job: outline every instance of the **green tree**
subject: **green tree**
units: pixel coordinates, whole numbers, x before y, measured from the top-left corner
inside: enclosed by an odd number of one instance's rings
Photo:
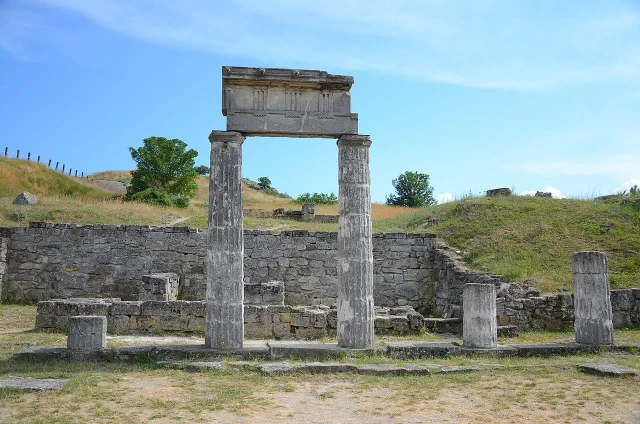
[[[397,193],[387,196],[386,201],[388,205],[406,206],[413,207],[421,207],[435,204],[436,202],[433,196],[433,189],[429,183],[429,175],[416,172],[407,171],[391,181]]]
[[[195,168],[197,173],[202,176],[207,175],[210,173],[210,169],[209,167],[204,165],[200,165]]]
[[[196,179],[198,174],[194,161],[198,154],[194,149],[186,150],[186,143],[178,139],[167,139],[163,137],[151,137],[143,140],[144,145],[137,149],[129,148],[132,158],[137,164],[137,169],[132,172],[131,183],[128,188],[126,198],[132,200],[134,195],[149,189],[164,191],[174,199],[183,198],[192,198],[197,188]]]
[[[259,178],[258,179],[258,186],[262,189],[270,189],[271,187],[272,182],[271,181],[268,177],[261,177]]]

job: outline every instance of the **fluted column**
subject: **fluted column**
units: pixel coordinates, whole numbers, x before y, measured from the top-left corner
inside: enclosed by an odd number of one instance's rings
[[[238,132],[213,131],[209,137],[211,144],[211,167],[209,187],[208,244],[206,259],[206,298],[205,345],[210,348],[242,348],[244,333],[243,310],[243,248],[242,163],[242,144],[246,138]]]
[[[350,348],[365,348],[371,346],[374,340],[373,264],[369,158],[369,149],[371,142],[369,136],[357,135],[342,135],[338,141],[339,161],[339,218],[338,241],[338,297],[337,301],[338,321],[337,335],[339,346]]]
[[[612,308],[610,298],[610,287],[608,271],[608,260],[606,254],[594,251],[583,251],[572,254],[573,285],[574,289],[574,312],[575,318],[574,323],[576,343],[595,345],[604,345],[613,344],[614,340],[612,317]]]

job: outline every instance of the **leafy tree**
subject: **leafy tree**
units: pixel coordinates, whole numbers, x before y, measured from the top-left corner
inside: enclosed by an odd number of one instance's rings
[[[144,145],[137,149],[129,148],[132,158],[137,164],[137,169],[132,172],[131,183],[128,188],[126,198],[132,201],[134,195],[151,188],[165,192],[173,198],[192,198],[197,188],[196,180],[198,173],[194,165],[194,160],[198,154],[194,149],[186,150],[186,143],[178,139],[167,139],[163,137],[151,137],[143,140]],[[153,197],[155,198],[158,193],[156,192]]]
[[[202,176],[207,175],[210,173],[210,169],[209,167],[204,165],[200,165],[195,168],[197,173]]]
[[[271,180],[267,177],[262,177],[258,178],[258,186],[262,189],[267,189],[271,188],[271,184],[272,184]]]
[[[435,204],[436,202],[433,196],[433,188],[429,183],[429,175],[416,172],[407,171],[391,181],[397,193],[387,196],[386,203],[390,205],[417,207],[427,206]]]
[[[302,204],[333,204],[338,202],[338,199],[334,193],[327,194],[323,193],[314,193],[312,194],[308,193],[304,193],[296,198],[295,202]]]

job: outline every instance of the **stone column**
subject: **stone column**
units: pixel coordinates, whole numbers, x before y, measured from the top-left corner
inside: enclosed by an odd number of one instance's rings
[[[467,283],[463,290],[463,346],[473,348],[497,348],[497,343],[496,296],[495,284],[485,284]]]
[[[244,333],[243,310],[243,217],[242,194],[242,144],[246,138],[238,132],[213,131],[209,137],[211,144],[211,166],[209,190],[208,248],[206,258],[206,280],[205,347],[223,349],[228,348],[242,348]]]
[[[369,156],[369,147],[371,143],[369,136],[357,135],[342,135],[338,141],[339,161],[339,218],[338,241],[338,288],[337,311],[338,316],[337,333],[339,346],[350,348],[365,348],[373,345],[374,333],[373,271],[372,236],[370,185]]]
[[[613,344],[613,333],[612,312],[608,271],[608,259],[604,253],[592,251],[583,251],[572,254],[573,285],[574,289],[575,339],[576,343],[595,345],[602,345]]]

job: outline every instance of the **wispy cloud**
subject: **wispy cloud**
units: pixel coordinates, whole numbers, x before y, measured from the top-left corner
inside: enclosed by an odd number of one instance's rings
[[[636,178],[631,178],[631,179],[624,182],[614,190],[614,193],[622,193],[628,191],[633,187],[640,187],[640,179]]]
[[[440,204],[446,203],[450,202],[454,200],[454,196],[450,193],[447,192],[447,193],[438,194],[436,198],[437,203]]]
[[[328,69],[370,69],[395,75],[472,87],[524,90],[541,90],[578,83],[640,81],[640,11],[623,1],[612,0],[599,9],[579,2],[563,2],[563,8],[553,1],[532,3],[497,0],[458,2],[399,0],[392,2],[385,0],[326,0],[322,2],[283,0],[252,0],[217,2],[157,0],[153,1],[99,0],[35,0],[42,7],[76,13],[109,30],[153,43],[180,48],[195,49],[287,66],[322,66]],[[9,51],[18,52],[26,38],[24,34],[0,32],[0,46]],[[5,14],[36,7],[14,5],[6,7]]]

